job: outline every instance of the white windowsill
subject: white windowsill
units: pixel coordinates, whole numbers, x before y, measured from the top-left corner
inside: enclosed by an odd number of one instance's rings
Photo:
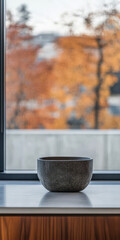
[[[53,193],[49,192],[38,182],[28,182],[18,181],[20,182],[12,181],[0,181],[0,214],[120,214],[120,182],[92,182],[84,191],[77,193]]]

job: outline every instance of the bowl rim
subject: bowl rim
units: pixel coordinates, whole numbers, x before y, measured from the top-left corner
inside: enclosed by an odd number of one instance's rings
[[[79,162],[86,161],[93,161],[93,159],[89,157],[85,157],[71,156],[49,156],[47,157],[41,157],[36,160],[39,161],[49,162],[54,161],[52,162],[60,161],[58,162],[72,161],[72,162],[75,161]]]

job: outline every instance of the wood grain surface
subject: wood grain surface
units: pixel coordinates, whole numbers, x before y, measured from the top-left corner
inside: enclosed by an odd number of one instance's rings
[[[57,216],[0,216],[0,240],[120,240],[120,216],[93,216],[62,216]]]

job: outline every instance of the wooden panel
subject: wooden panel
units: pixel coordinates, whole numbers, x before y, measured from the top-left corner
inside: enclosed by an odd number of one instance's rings
[[[120,216],[0,216],[0,240],[120,240]]]

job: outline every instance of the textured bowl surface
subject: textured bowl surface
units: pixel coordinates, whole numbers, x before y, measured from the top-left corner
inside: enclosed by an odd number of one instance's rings
[[[41,182],[46,189],[50,191],[57,192],[77,192],[82,190],[88,185],[90,181],[92,176],[93,166],[93,159],[84,157],[46,157],[42,158],[37,159],[37,170],[38,176],[41,181]]]

